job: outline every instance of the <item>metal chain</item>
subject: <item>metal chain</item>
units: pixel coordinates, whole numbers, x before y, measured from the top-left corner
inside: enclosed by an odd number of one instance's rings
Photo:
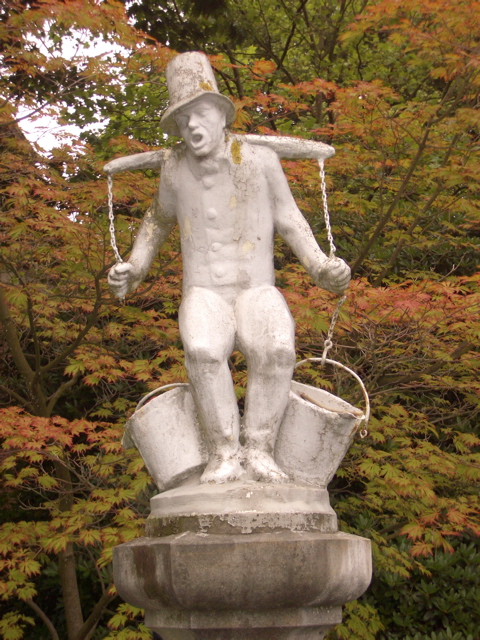
[[[333,362],[327,359],[328,351],[332,348],[333,344],[332,338],[335,326],[338,319],[341,308],[347,298],[347,297],[344,293],[339,300],[336,308],[333,314],[329,329],[327,335],[327,337],[324,342],[324,348],[320,362],[323,368],[327,362]],[[367,425],[368,423],[368,417],[365,422],[365,426],[359,433],[360,438],[363,439],[367,437],[368,433]],[[359,379],[360,382],[365,394],[367,393],[361,380]]]
[[[329,259],[335,257],[336,247],[333,240],[328,206],[326,184],[325,178],[324,163],[323,159],[318,160],[321,185],[322,201],[326,228],[330,249]],[[344,293],[340,298],[334,311],[328,332],[324,344],[324,348],[321,359],[321,366],[324,367],[327,360],[328,351],[332,348],[333,344],[332,339],[336,323],[338,319],[341,308],[348,297]],[[363,439],[369,434],[365,424],[365,428],[360,431],[359,435]],[[366,391],[360,379],[359,380],[366,395]],[[368,403],[368,395],[367,400]]]
[[[336,247],[334,243],[331,227],[327,196],[326,183],[325,178],[324,163],[323,159],[318,159],[320,180],[321,180],[321,186],[322,200],[325,222],[330,249],[330,259],[335,257]],[[346,299],[345,293],[339,300],[336,308],[333,314],[330,326],[324,344],[324,349],[321,361],[322,366],[324,366],[328,352],[333,346],[332,338],[335,326],[338,319],[340,310]]]
[[[333,238],[331,227],[330,220],[327,197],[326,184],[325,178],[324,163],[323,159],[318,159],[319,168],[319,172],[321,183],[322,200],[324,213],[325,222],[330,249],[330,258],[335,257],[336,247],[334,243]]]
[[[113,205],[113,179],[111,174],[108,174],[107,178],[108,190],[108,212],[110,223],[109,227],[110,235],[110,241],[116,260],[117,264],[122,263],[123,261],[118,249],[115,236],[114,218]]]
[[[338,319],[341,308],[348,297],[344,293],[339,300],[337,304],[336,308],[333,314],[329,329],[327,335],[327,337],[324,342],[324,348],[321,361],[321,365],[324,366],[327,356],[328,352],[333,346],[332,338],[334,331],[335,326]]]

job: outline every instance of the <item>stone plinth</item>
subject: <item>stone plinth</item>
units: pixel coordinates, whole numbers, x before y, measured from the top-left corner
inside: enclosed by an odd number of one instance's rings
[[[146,609],[145,624],[160,634],[164,640],[206,638],[218,640],[252,638],[273,640],[282,638],[321,638],[328,629],[341,621],[341,605],[360,596],[368,586],[371,578],[370,540],[339,532],[331,534],[282,531],[284,532],[241,535],[220,535],[187,533],[158,538],[143,538],[118,546],[114,552],[114,573],[117,590],[127,602]]]
[[[329,629],[341,622],[341,607],[312,607],[310,608],[296,608],[255,612],[238,610],[234,612],[192,612],[181,621],[182,628],[177,628],[179,614],[163,610],[159,612],[146,612],[145,622],[148,627],[160,634],[163,640],[321,640]]]
[[[341,621],[341,605],[358,597],[367,589],[371,576],[370,540],[336,531],[336,516],[329,504],[327,491],[292,485],[260,485],[256,483],[233,483],[229,485],[183,487],[161,494],[152,500],[152,513],[147,522],[148,536],[116,547],[114,554],[114,576],[117,589],[125,601],[145,609],[145,624],[160,634],[164,640],[266,640],[321,639],[326,631]],[[178,533],[166,535],[174,527]]]
[[[279,531],[316,531],[326,533],[337,532],[337,517],[330,505],[327,489],[310,486],[300,486],[293,483],[273,484],[250,481],[237,481],[221,485],[197,484],[185,485],[157,495],[151,501],[151,512],[146,525],[146,536],[163,536],[191,531],[200,533],[231,534],[269,533]]]

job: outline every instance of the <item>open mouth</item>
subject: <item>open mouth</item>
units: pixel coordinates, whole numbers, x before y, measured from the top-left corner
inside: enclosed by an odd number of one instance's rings
[[[203,137],[202,135],[197,133],[198,134],[193,134],[191,137],[192,142],[195,144],[197,144],[201,142]]]

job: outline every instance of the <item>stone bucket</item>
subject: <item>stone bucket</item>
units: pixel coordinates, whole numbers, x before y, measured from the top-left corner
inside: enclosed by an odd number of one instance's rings
[[[208,460],[207,448],[196,413],[193,398],[186,383],[178,383],[159,388],[144,397],[137,406],[136,411],[126,423],[123,441],[125,448],[136,447],[140,453],[159,490],[163,491],[177,485],[184,479],[203,469]],[[163,391],[163,394],[151,399],[155,395]]]
[[[295,481],[322,487],[326,487],[331,480],[344,457],[363,421],[365,435],[370,411],[369,400],[363,383],[356,373],[343,365],[327,358],[325,362],[339,367],[347,371],[357,379],[363,391],[366,408],[364,412],[338,397],[326,391],[304,384],[292,381],[289,402],[278,435],[275,450],[275,458],[280,467]],[[296,365],[297,367],[308,360],[304,360]],[[322,361],[313,357],[310,361]]]
[[[368,397],[361,381],[355,373],[335,361],[325,360],[349,371],[357,378],[364,392],[367,408],[365,413],[336,396],[318,388],[292,381],[288,404],[277,438],[274,455],[277,462],[293,481],[309,484],[324,488],[330,481],[341,462],[363,420],[368,421],[369,410]],[[157,389],[146,395],[139,403],[135,412],[126,424],[123,443],[126,448],[135,446],[140,453],[159,490],[163,491],[177,486],[185,479],[203,470],[208,460],[207,440],[199,421],[188,383],[177,383]]]

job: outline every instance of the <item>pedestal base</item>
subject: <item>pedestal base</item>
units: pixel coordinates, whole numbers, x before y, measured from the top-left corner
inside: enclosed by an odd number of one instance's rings
[[[151,537],[161,537],[187,532],[194,532],[206,534],[236,534],[269,533],[281,531],[316,531],[324,533],[332,533],[337,531],[337,517],[330,504],[327,489],[290,483],[272,484],[249,481],[239,481],[223,484],[195,484],[194,479],[192,483],[161,493],[151,499],[151,511],[146,524],[146,536]]]
[[[280,531],[275,533],[224,535],[188,533],[165,537],[139,539],[116,547],[114,551],[114,579],[119,594],[128,602],[146,610],[145,619],[146,625],[159,632],[164,640],[242,640],[321,639],[327,630],[341,621],[341,605],[362,595],[371,580],[371,553],[369,540],[339,532],[333,533]]]
[[[163,640],[321,640],[331,627],[341,622],[341,607],[337,607],[327,607],[295,608],[257,612],[191,612],[184,616],[175,611],[164,609],[160,612],[146,612],[145,625],[160,634]]]

